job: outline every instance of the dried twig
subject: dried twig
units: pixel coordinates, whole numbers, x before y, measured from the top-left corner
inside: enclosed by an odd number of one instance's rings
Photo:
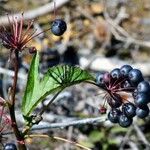
[[[111,33],[109,29],[108,24],[105,20],[102,19],[101,21],[96,19],[89,13],[88,12],[87,10],[80,7],[77,7],[77,11],[81,14],[83,15],[91,21],[93,26],[92,26],[96,37],[99,42],[102,43],[102,44],[101,48],[105,48],[108,44],[109,45],[111,38]]]
[[[63,128],[71,126],[78,126],[86,124],[95,124],[102,123],[106,121],[106,117],[104,114],[104,116],[92,118],[88,118],[84,119],[76,120],[69,122],[55,123],[50,124],[50,125],[45,126],[41,127],[43,126],[33,127],[32,130],[40,130],[54,128]]]
[[[121,23],[116,20],[118,19],[113,19],[115,20],[111,19],[111,18],[108,13],[106,7],[107,9],[107,4],[104,0],[105,9],[104,14],[104,16],[108,24],[110,24],[110,29],[112,33],[115,37],[116,39],[126,43],[140,45],[138,46],[150,47],[150,41],[145,41],[136,39],[133,37],[118,24]],[[120,13],[118,14],[118,18],[125,17],[125,10],[120,9]]]
[[[129,143],[127,144],[129,144],[131,149],[134,150],[139,150],[139,149],[136,144],[131,141],[129,141]]]
[[[24,12],[24,18],[25,20],[37,18],[38,17],[46,14],[53,11],[54,9],[54,4],[53,2],[49,2],[51,3],[45,4],[45,5],[35,9]],[[60,7],[66,3],[70,1],[68,0],[56,0],[56,9]],[[7,16],[4,16],[0,17],[0,26],[2,25],[6,25],[8,24],[8,20]],[[15,15],[18,19],[18,21],[21,21],[19,20],[20,18],[21,20],[21,16],[20,14],[22,13],[15,13],[17,14],[13,14],[14,17]],[[11,17],[12,18],[10,14],[10,21],[12,21]]]
[[[38,130],[50,129],[55,128],[63,128],[71,126],[78,126],[88,124],[96,124],[103,123],[107,120],[105,115],[104,115],[100,117],[90,118],[83,119],[77,120],[76,120],[69,122],[56,123],[52,123],[48,125],[39,125],[32,128],[31,131]],[[12,132],[6,132],[8,133],[4,132],[6,133],[2,133],[3,135],[12,134]]]
[[[144,134],[136,124],[134,122],[133,126],[134,124],[134,128],[137,134],[137,135],[142,142],[146,145],[146,147],[150,149],[150,144],[148,140],[146,138]]]
[[[70,141],[71,141],[71,139],[73,131],[73,127],[71,125],[68,129],[67,136],[67,140]],[[69,143],[67,142],[65,146],[65,149],[68,150],[70,149],[71,143]]]
[[[52,137],[49,136],[45,134],[40,135],[42,134],[35,134],[33,135],[28,135],[27,137],[31,138],[35,138],[33,137],[38,138],[36,137],[41,138],[51,138],[57,140],[58,140],[69,143],[70,144],[72,144],[83,149],[87,150],[91,150],[91,149],[83,145],[82,145],[79,143],[69,140],[66,139],[61,137],[56,136]]]
[[[122,140],[120,145],[119,150],[123,150],[124,149],[124,145],[129,141],[129,137],[133,129],[133,128],[130,127],[126,134]]]

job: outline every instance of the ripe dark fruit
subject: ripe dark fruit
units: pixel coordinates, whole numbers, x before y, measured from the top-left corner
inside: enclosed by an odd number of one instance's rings
[[[111,77],[117,79],[119,79],[121,76],[120,69],[118,68],[114,69],[113,69],[110,74],[111,74]]]
[[[63,35],[63,34],[66,30],[67,29],[67,25],[66,22],[61,19],[55,19],[52,24],[51,29],[52,33],[57,36],[59,36]]]
[[[123,65],[120,70],[121,74],[126,77],[127,77],[129,73],[132,69],[133,68],[129,65]]]
[[[145,106],[150,100],[150,99],[149,95],[148,95],[144,93],[137,93],[135,100],[134,100],[136,105],[140,107]]]
[[[134,104],[130,103],[125,103],[124,105],[123,103],[122,109],[124,113],[127,117],[131,117],[131,118],[135,116],[136,114],[136,108]]]
[[[145,82],[142,74],[141,71],[137,69],[133,69],[130,65],[125,65],[120,68],[121,69],[117,68],[113,69],[111,72],[107,72],[103,74],[99,74],[96,78],[96,82],[98,86],[106,92],[104,96],[105,102],[107,102],[111,108],[110,112],[108,114],[108,119],[113,123],[118,123],[122,127],[127,127],[131,125],[133,121],[133,117],[137,115],[140,118],[145,118],[149,113],[149,109],[147,105],[150,101],[150,85],[146,80]],[[105,107],[103,110],[103,108],[99,110],[101,113],[106,112],[106,111]]]
[[[13,143],[8,143],[4,146],[4,150],[17,150],[17,148],[15,144]]]
[[[119,117],[119,125],[122,127],[128,127],[132,124],[133,120],[133,119],[128,117],[124,114],[121,114]]]
[[[140,92],[149,93],[150,91],[150,85],[147,81],[143,81],[139,83],[137,87],[137,91]]]
[[[96,79],[96,83],[101,86],[105,85],[104,84],[104,78],[103,80],[104,74],[103,73],[99,73],[98,75],[97,73]]]
[[[118,123],[119,115],[120,117],[121,111],[118,109],[111,109],[109,113],[108,114],[108,119],[113,123]]]
[[[129,73],[128,75],[129,79],[133,85],[137,85],[139,82],[143,81],[143,77],[141,71],[137,69],[132,69]]]
[[[142,108],[137,108],[136,110],[136,114],[138,117],[142,119],[148,116],[149,114],[149,109],[147,105],[145,105],[145,107],[141,109]]]

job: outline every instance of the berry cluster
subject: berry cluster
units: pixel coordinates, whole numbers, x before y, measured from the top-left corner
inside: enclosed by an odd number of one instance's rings
[[[131,125],[133,120],[133,116],[137,116],[142,119],[149,115],[149,109],[147,104],[150,102],[150,84],[146,81],[144,79],[142,74],[140,70],[136,69],[134,69],[129,65],[125,65],[120,68],[113,69],[111,72],[99,73],[98,74],[96,78],[96,82],[99,87],[105,91],[106,91],[106,93],[104,97],[106,102],[108,103],[111,108],[111,109],[108,114],[108,119],[113,123],[119,123],[119,125],[123,127],[127,127]],[[105,106],[102,107],[105,108]]]

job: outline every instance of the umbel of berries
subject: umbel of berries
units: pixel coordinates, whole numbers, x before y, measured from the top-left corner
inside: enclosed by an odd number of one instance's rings
[[[96,82],[99,88],[100,88],[105,91],[105,97],[104,95],[105,100],[104,105],[106,105],[106,101],[110,108],[111,108],[109,112],[108,113],[108,120],[109,120],[113,123],[117,123],[121,126],[123,127],[127,127],[131,125],[133,121],[133,117],[137,116],[138,117],[142,119],[148,116],[149,112],[148,103],[150,103],[150,85],[148,81],[145,81],[141,72],[139,69],[132,68],[130,65],[125,65],[120,68],[116,68],[114,69],[110,72],[98,73],[96,78]]]
[[[51,29],[51,30],[54,35],[59,36],[63,35],[63,34],[67,29],[67,25],[65,21],[61,19],[56,19],[52,22]]]

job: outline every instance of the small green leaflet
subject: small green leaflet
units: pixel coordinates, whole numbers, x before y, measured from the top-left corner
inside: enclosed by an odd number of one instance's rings
[[[22,111],[24,116],[28,117],[37,106],[40,102],[41,102],[50,94],[62,91],[65,88],[72,85],[80,83],[84,81],[90,80],[93,81],[95,80],[94,77],[85,70],[80,69],[82,68],[66,65],[59,65],[48,69],[47,73],[44,76],[40,81],[40,79],[38,70],[39,62],[39,53],[37,52],[34,56],[32,60],[29,72],[28,77],[27,83],[23,99],[22,106]]]

